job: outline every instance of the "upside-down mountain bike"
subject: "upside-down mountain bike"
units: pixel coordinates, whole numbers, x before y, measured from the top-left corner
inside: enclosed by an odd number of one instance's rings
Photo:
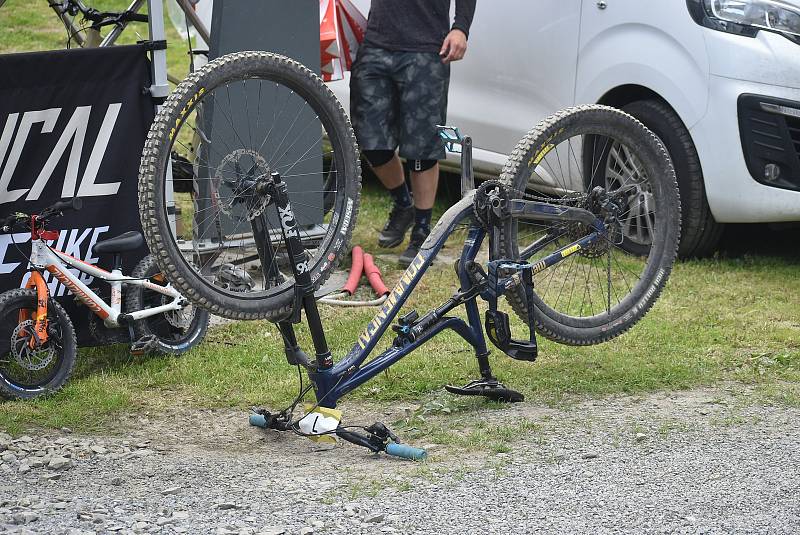
[[[161,271],[193,304],[232,319],[267,319],[279,324],[288,363],[305,368],[311,381],[291,407],[278,413],[262,411],[252,416],[253,424],[323,438],[335,435],[371,449],[419,459],[425,452],[401,446],[386,427],[378,423],[361,433],[339,424],[338,400],[447,328],[456,332],[474,349],[481,378],[463,387],[447,387],[451,393],[482,396],[501,401],[521,401],[524,396],[499,382],[490,368],[488,342],[513,359],[530,362],[537,358],[537,334],[564,344],[587,345],[607,341],[630,329],[650,309],[666,284],[675,258],[680,228],[679,198],[673,166],[660,140],[630,115],[605,106],[581,106],[557,113],[531,130],[514,149],[499,178],[474,187],[471,139],[450,128],[441,128],[451,150],[461,150],[463,199],[446,211],[373,320],[341,359],[332,358],[314,294],[345,255],[359,208],[360,166],[354,135],[342,107],[319,77],[291,59],[269,53],[243,52],[222,57],[191,74],[168,98],[150,130],[142,160],[139,189],[144,233]],[[411,309],[395,319],[447,239],[458,228],[466,228],[466,239],[455,269],[459,287],[442,306],[421,314]],[[202,139],[193,163],[192,194],[176,194],[169,166],[170,152],[190,139]],[[314,353],[311,357],[299,347],[293,326],[305,315],[313,339]],[[497,306],[506,298],[529,332],[523,338],[512,338],[510,317]],[[311,387],[317,404],[297,419],[292,411]],[[392,346],[370,360],[370,354],[390,327],[394,334]],[[478,262],[478,253],[488,241],[488,263]],[[478,306],[479,297],[489,304],[482,321]],[[182,225],[174,221],[175,206],[182,206]],[[463,305],[467,319],[451,314]]]
[[[53,299],[45,278],[48,274],[65,286],[103,325],[90,323],[90,330],[106,342],[131,342],[131,353],[138,354],[153,350],[169,354],[181,354],[200,343],[204,337],[209,323],[209,313],[190,304],[162,275],[151,255],[140,261],[129,276],[122,274],[122,253],[140,248],[145,243],[141,233],[133,231],[95,243],[94,254],[113,254],[113,266],[111,272],[84,262],[50,246],[58,237],[58,231],[47,228],[49,222],[67,210],[79,210],[83,200],[77,198],[56,203],[37,214],[14,213],[8,216],[0,226],[3,232],[11,232],[16,226],[25,226],[31,233],[30,276],[25,287],[0,293],[0,397],[30,399],[54,392],[65,384],[72,372],[76,360],[77,342],[73,324],[63,307]],[[87,275],[108,283],[110,287],[110,304],[84,283],[77,273]]]

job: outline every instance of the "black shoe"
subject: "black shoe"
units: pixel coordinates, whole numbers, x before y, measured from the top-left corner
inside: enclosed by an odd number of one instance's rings
[[[388,221],[378,237],[378,246],[385,248],[392,248],[401,244],[405,237],[406,232],[413,225],[415,216],[415,210],[413,205],[408,207],[402,207],[394,205],[389,215]]]
[[[400,256],[398,262],[403,267],[408,267],[414,260],[417,256],[422,245],[430,233],[430,231],[415,226],[412,231],[409,244],[405,251]]]

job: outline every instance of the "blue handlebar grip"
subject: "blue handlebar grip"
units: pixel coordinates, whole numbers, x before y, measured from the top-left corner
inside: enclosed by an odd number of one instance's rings
[[[260,414],[251,414],[249,417],[249,424],[257,427],[266,428],[267,423],[265,417]]]
[[[385,450],[387,454],[416,461],[422,461],[426,459],[428,453],[423,449],[417,448],[402,444],[395,443],[391,443],[387,445]]]

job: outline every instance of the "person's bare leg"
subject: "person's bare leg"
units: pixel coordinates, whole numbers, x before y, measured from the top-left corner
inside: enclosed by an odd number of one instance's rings
[[[440,172],[438,163],[431,168],[425,171],[411,173],[411,179],[415,208],[423,210],[431,209],[434,205],[438,184]]]
[[[401,161],[398,155],[395,153],[394,157],[388,162],[383,165],[376,167],[372,167],[373,171],[385,187],[390,190],[396,188],[405,182],[405,175]]]

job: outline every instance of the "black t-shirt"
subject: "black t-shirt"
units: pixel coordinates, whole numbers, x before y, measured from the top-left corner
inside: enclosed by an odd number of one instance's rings
[[[365,44],[395,51],[430,52],[439,52],[446,36],[451,29],[458,29],[468,35],[474,14],[477,0],[455,0],[456,10],[454,24],[450,25],[450,10],[451,0],[372,0],[365,39]]]

